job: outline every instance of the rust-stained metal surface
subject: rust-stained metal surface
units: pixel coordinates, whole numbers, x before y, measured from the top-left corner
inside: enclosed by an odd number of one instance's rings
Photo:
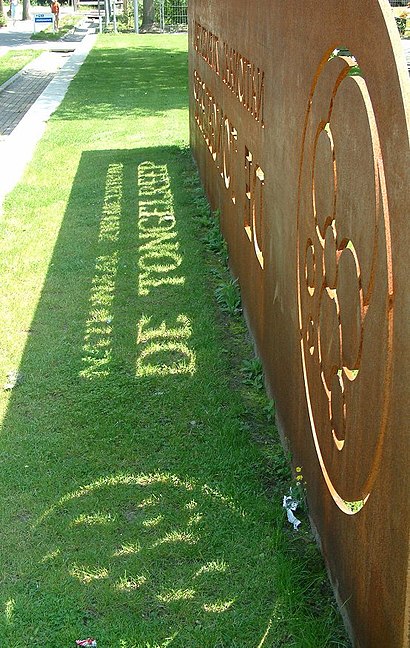
[[[223,231],[228,243],[232,273],[239,278],[246,315],[266,371],[267,384],[276,402],[279,425],[306,480],[311,514],[318,533],[335,590],[356,646],[363,648],[409,648],[409,538],[410,518],[408,477],[410,332],[409,275],[409,80],[402,47],[387,0],[305,0],[296,4],[279,0],[191,0],[189,11],[191,144],[211,205],[221,209]]]

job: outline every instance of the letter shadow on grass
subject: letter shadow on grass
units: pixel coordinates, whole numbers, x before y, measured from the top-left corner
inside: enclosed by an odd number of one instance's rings
[[[82,114],[86,119],[102,118],[116,119],[125,114],[155,115],[169,109],[187,109],[187,90],[188,64],[186,51],[143,46],[138,48],[100,49],[92,49],[87,58],[88,65],[82,68],[70,86],[65,101],[58,110],[59,119],[78,119]],[[96,74],[100,78],[104,74],[104,92],[96,81]],[[122,79],[120,87],[118,79]],[[178,76],[174,74],[178,69]]]
[[[273,551],[260,558],[271,538],[271,505],[255,509],[255,484],[247,491],[247,478],[252,479],[252,449],[240,450],[242,440],[234,415],[221,414],[226,405],[219,391],[218,358],[206,356],[210,332],[203,329],[203,317],[210,304],[200,305],[192,296],[204,279],[190,271],[200,257],[189,222],[190,206],[179,188],[187,165],[187,154],[174,147],[142,150],[85,152],[82,156],[20,366],[24,381],[13,390],[1,435],[3,521],[0,533],[3,558],[0,633],[7,645],[39,646],[70,645],[76,637],[95,635],[104,646],[115,646],[121,636],[124,648],[147,643],[162,645],[168,636],[174,646],[248,646],[263,635],[273,604]],[[141,283],[142,273],[151,273],[152,285]],[[149,218],[165,227],[147,230]],[[189,395],[196,390],[202,397],[193,403]],[[163,234],[165,251],[156,256]],[[173,283],[161,282],[170,277],[184,280]]]

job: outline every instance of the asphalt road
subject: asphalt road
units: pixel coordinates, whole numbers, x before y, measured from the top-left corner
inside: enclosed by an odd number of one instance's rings
[[[22,49],[26,48],[33,49],[49,49],[55,46],[56,42],[44,41],[35,41],[29,40],[34,29],[34,24],[33,19],[24,21],[18,19],[13,27],[12,20],[8,21],[7,27],[0,28],[0,56],[6,52],[11,48],[17,48]],[[47,6],[45,7],[31,7],[31,13],[33,17],[35,13],[42,13],[50,11]],[[72,12],[72,8],[63,7],[61,10],[61,16]]]

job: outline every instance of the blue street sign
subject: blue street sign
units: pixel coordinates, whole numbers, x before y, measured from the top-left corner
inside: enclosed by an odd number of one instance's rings
[[[37,23],[52,23],[53,21],[53,15],[51,14],[36,14],[34,17],[34,22]]]

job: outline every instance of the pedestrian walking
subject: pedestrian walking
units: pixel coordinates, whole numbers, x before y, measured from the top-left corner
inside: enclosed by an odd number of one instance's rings
[[[18,0],[11,0],[10,8],[11,18],[13,22],[13,26],[15,25],[17,17],[17,14]]]
[[[51,4],[51,11],[54,17],[54,22],[53,26],[55,31],[59,30],[58,29],[59,23],[59,19],[60,5],[58,1],[59,0],[53,0]]]

